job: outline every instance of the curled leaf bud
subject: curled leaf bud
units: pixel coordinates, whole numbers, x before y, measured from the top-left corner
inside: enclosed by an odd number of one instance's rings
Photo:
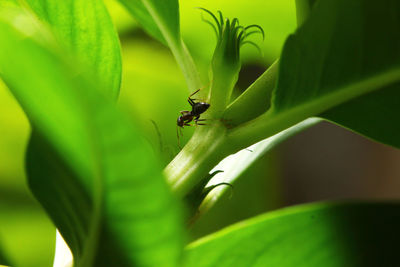
[[[229,102],[232,90],[237,81],[241,65],[240,60],[240,49],[242,45],[249,44],[255,46],[260,52],[261,50],[257,44],[248,40],[248,37],[257,33],[261,34],[264,40],[264,30],[258,25],[241,26],[237,17],[231,20],[228,18],[224,18],[220,11],[217,12],[217,16],[210,11],[204,8],[198,8],[210,15],[212,21],[202,18],[207,24],[211,25],[214,30],[217,37],[217,42],[211,62],[211,81],[212,85],[211,90],[211,106],[215,101],[218,106],[217,112],[223,111]]]

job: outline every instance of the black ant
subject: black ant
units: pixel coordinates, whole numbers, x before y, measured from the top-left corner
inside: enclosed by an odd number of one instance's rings
[[[200,115],[206,111],[210,106],[210,104],[203,102],[194,102],[195,99],[190,98],[201,90],[199,89],[198,89],[188,97],[188,101],[192,108],[192,110],[190,111],[180,111],[181,115],[179,116],[177,120],[177,124],[180,128],[184,128],[184,126],[193,126],[190,124],[194,119],[195,125],[206,125],[203,123],[199,123],[199,121],[205,121],[205,119],[200,119]],[[178,129],[177,132],[178,142],[179,144],[179,138]]]

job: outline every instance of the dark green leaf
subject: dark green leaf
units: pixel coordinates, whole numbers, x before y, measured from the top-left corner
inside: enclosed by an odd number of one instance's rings
[[[359,133],[380,142],[400,148],[400,139],[394,133],[400,132],[400,125],[398,117],[395,115],[400,113],[400,92],[399,83],[386,87],[377,92],[374,92],[340,105],[322,114],[320,116]],[[299,26],[306,19],[317,1],[315,0],[296,0],[296,6]],[[372,26],[385,35],[386,26],[384,20],[376,20]],[[378,7],[377,3],[373,3],[374,6]]]
[[[259,216],[255,218],[236,224],[197,241],[189,245],[186,251],[186,266],[271,266],[290,267],[295,266],[314,267],[336,267],[397,266],[400,231],[398,226],[400,222],[400,204],[368,203],[348,203],[346,204],[313,204],[289,208]]]
[[[42,142],[47,143],[41,154],[29,154],[29,163],[30,183],[35,194],[41,201],[55,222],[64,222],[57,225],[60,231],[66,238],[75,254],[75,262],[77,266],[110,266],[111,261],[123,265],[148,266],[173,266],[177,264],[181,253],[182,239],[179,214],[177,206],[161,174],[161,167],[148,145],[135,126],[130,123],[98,89],[99,84],[94,85],[82,76],[79,65],[70,63],[65,58],[69,54],[46,44],[32,26],[27,36],[19,30],[35,24],[20,14],[18,24],[13,25],[15,18],[7,18],[7,13],[3,11],[0,21],[0,74],[27,114],[41,142],[32,142],[30,146],[41,146]],[[54,175],[52,171],[66,175]]]
[[[400,112],[400,84],[397,83],[353,100],[338,106],[320,115],[323,116],[322,117],[359,133],[382,143],[400,148],[400,138],[398,134],[400,131],[400,120],[399,116]]]
[[[347,1],[343,0],[325,0],[316,2],[308,18],[286,42],[281,57],[277,87],[273,94],[271,107],[269,111],[252,122],[253,126],[246,129],[240,129],[236,132],[242,138],[251,134],[253,139],[260,139],[261,135],[265,137],[280,131],[308,117],[317,115],[339,105],[367,94],[393,85],[400,81],[400,2],[396,0],[385,0],[377,2],[362,0]],[[378,132],[374,125],[374,129],[369,129],[364,132]],[[366,110],[358,110],[353,113],[366,112]],[[354,109],[363,109],[354,105]],[[352,113],[349,107],[347,113]],[[354,116],[353,121],[358,120]]]
[[[334,0],[318,1],[309,18],[297,32],[287,40],[281,59],[280,73],[273,103],[277,113],[312,101],[316,102],[324,97],[332,99],[325,104],[332,105],[335,101],[334,95],[342,91],[342,99],[346,100],[372,90],[381,89],[383,85],[390,84],[400,78],[397,72],[400,67],[400,20],[398,20],[400,13],[400,2],[393,0],[385,0],[377,3],[361,0],[354,1]],[[368,82],[357,91],[358,83]],[[393,72],[393,77],[388,77]]]

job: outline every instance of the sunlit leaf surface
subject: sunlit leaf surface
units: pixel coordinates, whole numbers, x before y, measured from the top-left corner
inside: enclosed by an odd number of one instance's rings
[[[123,265],[158,266],[162,263],[172,267],[179,260],[182,243],[180,222],[176,204],[161,174],[160,167],[151,150],[135,126],[124,117],[99,91],[98,87],[78,73],[87,73],[64,57],[66,53],[52,45],[46,45],[40,35],[34,32],[27,36],[25,32],[20,32],[21,20],[17,26],[12,18],[4,18],[0,19],[0,73],[24,109],[36,131],[33,139],[40,137],[39,142],[32,142],[28,154],[28,169],[31,187],[35,195],[47,210],[73,251],[77,266],[108,266],[112,263]],[[38,150],[33,146],[44,144],[40,153],[31,153]]]
[[[102,1],[92,0],[59,1],[55,0],[41,0],[39,1],[31,0],[26,1],[37,15],[39,19],[49,24],[50,28],[54,33],[62,45],[73,51],[81,61],[87,64],[103,83],[99,88],[102,88],[106,94],[116,98],[119,92],[121,76],[121,55],[118,37],[110,17]]]

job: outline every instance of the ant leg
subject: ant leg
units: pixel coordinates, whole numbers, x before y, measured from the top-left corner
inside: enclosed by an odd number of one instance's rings
[[[200,121],[206,121],[206,119],[200,119],[200,116],[196,116],[198,117],[195,117],[194,122],[195,120],[195,125],[207,125],[203,123],[197,123]]]
[[[196,123],[194,124],[199,125],[208,125],[204,123],[200,123],[197,121],[205,121],[205,119],[202,119],[194,122]]]
[[[184,115],[182,116],[190,114],[190,111],[180,111],[181,115]]]

